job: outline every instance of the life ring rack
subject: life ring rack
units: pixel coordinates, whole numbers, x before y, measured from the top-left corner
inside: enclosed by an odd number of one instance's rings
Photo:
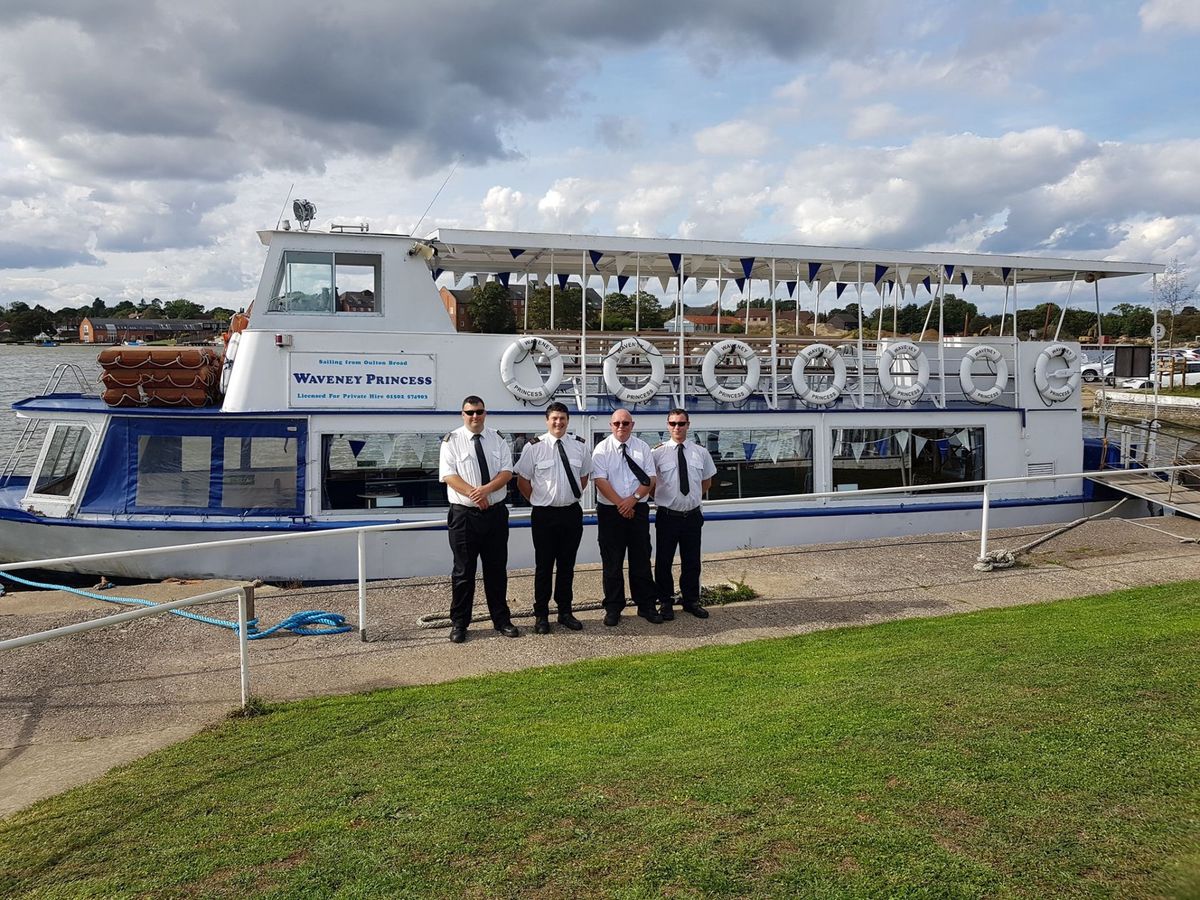
[[[761,360],[752,348],[744,342],[736,339],[726,339],[712,346],[707,352],[702,363],[702,378],[705,388],[713,398],[721,402],[732,403],[742,402],[750,397],[757,389],[761,375]],[[716,368],[723,358],[731,355],[735,356],[745,364],[746,372],[741,384],[732,388],[722,385],[717,379]]]
[[[822,342],[805,346],[796,356],[793,362],[791,375],[793,388],[801,401],[818,406],[826,406],[837,400],[846,388],[847,372],[845,361],[834,347]],[[806,374],[807,366],[821,359],[827,360],[833,371],[832,381],[826,387],[819,389],[813,387]]]
[[[991,345],[979,345],[972,348],[966,352],[960,364],[959,375],[961,389],[967,398],[977,403],[990,404],[999,398],[1007,386],[1009,375],[1008,364],[999,350]],[[981,389],[974,383],[973,364],[979,360],[984,360],[994,365],[995,381],[991,388]]]
[[[564,366],[561,354],[556,346],[546,338],[535,336],[527,336],[518,339],[507,347],[500,361],[500,376],[505,386],[514,397],[528,402],[540,404],[552,399],[561,383],[564,375]],[[534,352],[541,353],[550,365],[550,373],[536,388],[527,387],[520,382],[516,375],[516,365]]]
[[[623,403],[643,403],[653,398],[661,388],[665,377],[665,363],[661,353],[651,342],[639,337],[629,337],[619,341],[610,348],[603,361],[603,375],[605,383],[610,393]],[[631,357],[639,354],[645,356],[650,366],[650,376],[646,383],[638,387],[627,387],[621,382],[618,367]]]
[[[1070,368],[1078,358],[1078,353],[1065,343],[1054,343],[1042,350],[1035,363],[1034,375],[1036,388],[1039,394],[1046,402],[1051,404],[1063,402],[1071,398],[1079,387],[1080,373],[1078,368]],[[1052,361],[1061,358],[1068,368],[1050,372],[1048,367]],[[1057,386],[1050,384],[1050,376],[1065,377],[1064,383]]]
[[[915,344],[909,341],[899,341],[889,346],[880,354],[877,375],[880,388],[884,395],[891,399],[901,402],[915,402],[921,398],[928,383],[930,372],[929,361],[924,352]],[[896,383],[891,371],[891,366],[897,356],[906,355],[917,368],[915,382],[903,386]]]

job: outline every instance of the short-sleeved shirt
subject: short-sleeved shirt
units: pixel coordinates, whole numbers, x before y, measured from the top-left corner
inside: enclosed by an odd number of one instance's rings
[[[634,494],[640,483],[627,463],[621,450],[621,443],[611,434],[596,446],[592,455],[593,478],[605,478],[620,497],[627,497]],[[653,455],[648,444],[635,436],[630,436],[626,444],[630,458],[640,466],[649,477],[656,474]],[[597,504],[613,505],[601,493],[597,492]],[[643,498],[638,502],[647,502],[647,498]]]
[[[572,490],[557,448],[560,440],[548,432],[526,444],[514,469],[514,473],[532,484],[531,505],[537,507],[564,507],[579,502]],[[591,457],[582,438],[567,434],[561,440],[578,487],[582,488],[582,479],[592,472]]]
[[[443,482],[451,475],[457,475],[474,487],[480,487],[485,481],[481,478],[472,434],[465,425],[450,432],[444,437],[440,447],[439,480]],[[485,428],[481,436],[489,471],[489,480],[505,469],[511,472],[513,468],[511,452],[507,443],[495,430]],[[448,486],[447,495],[449,503],[474,506],[470,498],[455,491]],[[495,505],[504,501],[507,493],[507,486],[492,492],[488,498],[489,504]]]
[[[670,440],[655,447],[653,451],[657,473],[657,480],[654,494],[656,506],[680,512],[686,512],[701,506],[703,491],[701,482],[714,476],[716,468],[709,451],[694,441],[679,442]],[[685,495],[679,491],[679,464],[678,449],[683,446],[688,471],[689,493]]]

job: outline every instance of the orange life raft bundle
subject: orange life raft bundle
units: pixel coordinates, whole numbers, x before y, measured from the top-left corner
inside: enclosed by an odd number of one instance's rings
[[[181,348],[171,347],[139,348],[122,346],[104,349],[98,357],[102,370],[101,380],[105,388],[102,397],[106,405],[122,407],[160,407],[171,406],[202,407],[215,404],[222,362],[219,352],[211,348]]]

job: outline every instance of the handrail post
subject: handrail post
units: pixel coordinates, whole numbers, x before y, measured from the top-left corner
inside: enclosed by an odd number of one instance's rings
[[[360,530],[357,534],[358,576],[359,626],[360,641],[366,642],[366,587],[365,568],[366,562],[365,542],[366,536],[365,532]]]
[[[980,563],[986,561],[988,552],[988,541],[990,498],[990,484],[985,484],[983,488],[983,492],[981,518],[981,532],[979,558]]]
[[[248,648],[248,624],[247,607],[248,603],[247,590],[244,586],[238,593],[238,626],[241,696],[241,705],[244,711],[247,707],[250,694]]]

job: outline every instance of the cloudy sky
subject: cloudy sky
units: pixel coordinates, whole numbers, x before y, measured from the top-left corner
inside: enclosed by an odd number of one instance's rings
[[[1195,0],[992,2],[849,0],[525,0],[353,1],[0,0],[0,303],[22,300],[55,308],[91,300],[186,297],[206,305],[242,306],[251,298],[264,258],[254,229],[274,226],[290,187],[317,205],[317,225],[367,221],[373,229],[410,232],[454,165],[455,173],[417,231],[440,226],[779,241],[888,248],[1035,253],[1182,263],[1200,274],[1199,3]]]

